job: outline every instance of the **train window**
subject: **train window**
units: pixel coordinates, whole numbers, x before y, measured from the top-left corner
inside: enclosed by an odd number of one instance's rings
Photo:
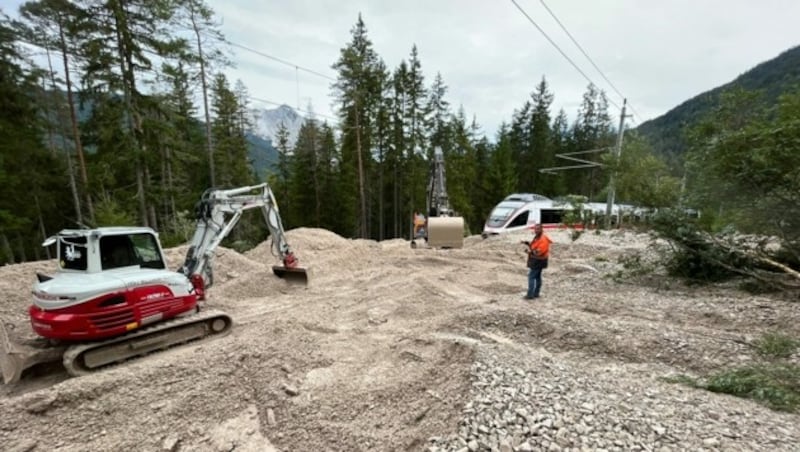
[[[508,227],[514,227],[523,226],[527,225],[529,213],[527,210],[522,212],[509,223]]]
[[[541,224],[558,224],[562,222],[563,210],[559,209],[541,209]]]

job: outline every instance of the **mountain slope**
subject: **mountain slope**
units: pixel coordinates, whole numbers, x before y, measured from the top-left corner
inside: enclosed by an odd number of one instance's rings
[[[248,145],[248,153],[252,166],[259,177],[263,180],[269,173],[274,172],[278,159],[279,152],[276,147],[277,143],[277,132],[283,123],[289,132],[288,144],[290,148],[294,147],[301,126],[305,122],[305,118],[288,105],[282,105],[274,109],[250,109],[252,128],[246,134]]]
[[[667,156],[677,156],[683,154],[687,146],[683,134],[686,127],[695,124],[714,109],[719,104],[720,96],[724,91],[733,88],[742,88],[746,90],[758,90],[762,92],[761,101],[765,107],[772,105],[781,94],[800,88],[800,45],[786,51],[774,58],[758,65],[728,83],[698,95],[684,102],[658,118],[643,123],[636,130],[650,142],[657,153]]]
[[[273,145],[271,140],[263,138],[252,133],[247,133],[245,137],[248,144],[248,156],[252,167],[258,176],[260,180],[265,180],[266,176],[277,168],[279,152]]]
[[[275,146],[277,143],[277,133],[282,123],[289,130],[289,147],[293,147],[300,129],[305,120],[305,118],[299,114],[292,108],[287,105],[282,105],[274,109],[251,109],[252,133],[257,136],[265,140],[270,140]]]

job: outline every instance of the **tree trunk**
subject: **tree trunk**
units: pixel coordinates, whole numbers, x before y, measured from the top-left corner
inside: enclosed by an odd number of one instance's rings
[[[73,197],[76,219],[79,224],[83,223],[81,204],[71,158],[70,154],[66,148],[63,133],[61,133],[62,148],[67,160],[67,165],[70,187]],[[58,92],[49,52],[49,49],[46,49],[51,84],[54,96]],[[55,145],[51,121],[47,121],[47,130],[51,152],[55,152]],[[60,117],[57,105],[56,108],[56,120],[58,121]]]
[[[400,201],[399,188],[398,176],[397,161],[394,161],[394,181],[393,186],[394,190],[393,209],[393,238],[397,238],[400,237],[399,214],[399,205]]]
[[[378,241],[382,241],[384,238],[384,229],[385,225],[384,210],[384,167],[384,155],[383,150],[382,143],[379,143],[380,148],[380,157],[379,180],[379,197],[378,201],[379,217],[379,222]]]
[[[154,203],[147,203],[148,221],[148,225],[154,229],[158,229],[157,215]],[[150,181],[151,179],[149,169],[145,164],[144,169],[144,179],[146,185],[150,185]]]
[[[72,89],[68,59],[68,51],[64,31],[61,22],[61,16],[58,22],[61,50],[64,70],[68,104],[74,144],[79,161],[79,166],[81,174],[82,186],[85,195],[90,221],[94,224],[94,213],[91,195],[89,189],[88,177],[79,129]]]
[[[209,167],[210,183],[213,188],[216,184],[211,129],[211,125],[208,101],[208,91],[205,67],[205,62],[199,28],[196,21],[193,2],[189,2],[190,12],[190,17],[195,34],[197,46],[200,68],[200,77],[203,100],[206,136],[206,149],[209,161]]]
[[[123,34],[123,30],[127,30],[127,12],[123,1],[119,1],[114,12],[120,70],[123,81],[123,91],[127,114],[128,125],[134,141],[135,165],[138,207],[140,220],[143,226],[149,226],[145,189],[144,163],[143,155],[145,151],[140,138],[141,124],[141,119],[134,104],[133,95],[135,91],[135,79],[131,53],[126,44],[130,37]]]
[[[14,254],[11,248],[7,238],[5,234],[0,234],[0,245],[2,248],[2,250],[6,257],[6,262],[10,264],[14,264],[16,263]]]
[[[16,242],[18,250],[19,250],[20,262],[25,262],[27,261],[27,257],[26,255],[24,242],[22,238],[18,233],[16,237]]]
[[[36,206],[39,219],[39,224],[40,232],[42,236],[43,243],[47,238],[46,230],[44,224],[43,217],[38,199],[38,196],[34,196]],[[50,250],[49,252],[49,247],[44,247],[46,255],[48,260],[51,259]],[[38,252],[36,257],[38,261]]]
[[[358,107],[356,103],[355,119],[356,135],[356,146],[358,169],[359,184],[360,204],[361,208],[360,215],[360,232],[361,238],[367,238],[366,223],[366,203],[364,187],[364,177],[363,162],[361,146],[361,134],[359,122],[359,116]]]
[[[311,147],[313,154],[312,164],[315,196],[315,219],[317,227],[322,227],[321,220],[321,192],[319,178],[319,168],[317,147],[316,140],[316,130],[317,132],[316,124],[314,124]]]

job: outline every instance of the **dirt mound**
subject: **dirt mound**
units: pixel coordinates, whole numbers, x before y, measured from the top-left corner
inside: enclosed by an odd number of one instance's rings
[[[287,231],[288,243],[309,273],[309,287],[292,286],[272,274],[271,267],[280,263],[268,240],[243,254],[222,247],[215,255],[215,284],[209,291],[209,304],[226,310],[234,320],[233,333],[219,340],[167,350],[80,378],[36,374],[15,385],[0,388],[0,444],[9,449],[83,451],[122,449],[129,450],[457,450],[595,448],[772,450],[793,449],[800,437],[797,415],[775,413],[753,402],[684,387],[666,386],[661,377],[677,374],[702,374],[719,368],[758,362],[755,339],[776,328],[800,338],[800,305],[729,289],[670,286],[656,288],[614,283],[608,276],[620,268],[618,257],[646,249],[648,236],[627,231],[588,232],[573,241],[568,231],[548,232],[554,243],[550,268],[545,269],[542,298],[535,303],[522,301],[526,280],[524,247],[518,242],[531,238],[529,231],[492,237],[467,236],[462,249],[411,249],[409,241],[348,239],[323,229],[301,228]],[[36,271],[52,271],[51,261],[0,267],[0,320],[28,328],[25,310]],[[181,266],[187,246],[166,250],[171,269]],[[669,419],[680,412],[680,422]]]

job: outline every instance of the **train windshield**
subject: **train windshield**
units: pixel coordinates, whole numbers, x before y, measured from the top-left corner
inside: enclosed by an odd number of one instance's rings
[[[505,223],[514,211],[524,204],[523,202],[502,202],[493,209],[487,221],[487,226],[492,227],[498,227],[504,225]]]

